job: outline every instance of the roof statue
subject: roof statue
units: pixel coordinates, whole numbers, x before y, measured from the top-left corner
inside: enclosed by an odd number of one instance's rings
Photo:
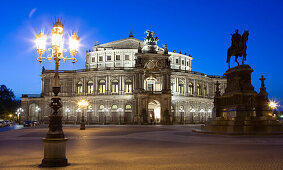
[[[145,44],[150,45],[157,45],[157,41],[159,40],[158,37],[156,37],[154,38],[153,34],[154,36],[154,32],[149,30],[146,31],[147,35],[145,40]]]
[[[242,63],[243,65],[245,60],[246,62],[246,55],[247,57],[246,51],[247,47],[246,43],[248,39],[249,33],[248,31],[244,31],[244,32],[241,36],[238,32],[238,29],[236,29],[234,34],[232,36],[232,43],[227,52],[227,62],[230,70],[230,62],[231,56],[235,56],[235,61],[238,65],[239,67],[239,62],[237,61],[238,57],[243,57],[242,59]]]
[[[144,41],[144,43],[143,52],[154,53],[156,53],[158,48],[157,43],[158,39],[159,41],[158,37],[154,37],[154,32],[149,30],[148,30],[145,32],[147,35]]]
[[[133,34],[132,30],[130,30],[129,37],[134,37]]]
[[[165,45],[163,45],[164,50],[164,54],[168,54],[168,50],[167,45],[166,43]]]

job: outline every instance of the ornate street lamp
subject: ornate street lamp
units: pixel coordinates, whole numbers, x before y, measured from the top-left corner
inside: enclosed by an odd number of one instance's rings
[[[52,89],[54,94],[55,95],[51,98],[51,102],[50,107],[55,111],[48,117],[50,118],[49,123],[49,130],[45,138],[43,138],[44,144],[44,158],[42,162],[41,166],[46,167],[51,167],[66,166],[68,165],[66,155],[65,157],[66,149],[66,144],[67,138],[65,138],[62,128],[62,115],[59,115],[58,110],[62,107],[61,100],[58,94],[60,91],[59,73],[58,72],[61,58],[64,62],[67,60],[72,60],[72,63],[74,63],[78,60],[74,57],[78,52],[79,40],[78,35],[74,34],[69,37],[69,41],[70,53],[73,57],[71,58],[66,57],[62,54],[68,50],[64,49],[64,44],[63,33],[64,26],[59,20],[54,23],[51,33],[52,47],[47,50],[51,51],[51,55],[47,55],[47,57],[42,56],[46,50],[46,44],[47,36],[42,31],[35,35],[36,41],[36,46],[39,57],[36,59],[41,63],[43,58],[51,61],[53,58],[55,62],[55,67],[54,84]]]
[[[77,103],[79,108],[82,108],[82,113],[81,111],[82,114],[81,119],[80,130],[85,130],[85,122],[84,118],[85,120],[84,115],[84,110],[88,107],[89,103],[87,100],[83,99],[81,100]]]

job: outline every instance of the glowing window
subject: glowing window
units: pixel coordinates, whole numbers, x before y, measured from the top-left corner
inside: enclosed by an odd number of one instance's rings
[[[105,80],[100,80],[98,84],[99,93],[105,93],[106,88],[105,90],[106,87],[106,83]]]
[[[93,88],[94,90],[93,85],[93,81],[89,81],[87,84],[88,92],[89,94],[93,93]]]
[[[92,110],[93,109],[92,105],[88,105],[88,110]]]
[[[100,105],[99,108],[100,110],[104,109],[104,105]]]
[[[126,111],[127,110],[131,110],[132,108],[132,106],[128,104],[125,106]]]
[[[77,94],[81,94],[82,92],[82,82],[78,82],[77,85]]]
[[[118,108],[118,107],[115,103],[113,106],[112,104],[112,109],[115,110],[119,109]]]
[[[117,80],[112,80],[111,85],[112,83],[112,91],[111,89],[112,93],[118,93],[119,83],[119,81]]]
[[[125,83],[125,93],[132,93],[132,81],[130,80],[126,80]]]
[[[180,94],[184,94],[184,86],[183,82],[180,81],[179,84],[179,92]]]
[[[200,97],[201,93],[201,88],[200,84],[197,84],[197,95],[199,95]]]
[[[190,95],[193,95],[194,93],[194,87],[192,83],[189,83],[189,87]]]

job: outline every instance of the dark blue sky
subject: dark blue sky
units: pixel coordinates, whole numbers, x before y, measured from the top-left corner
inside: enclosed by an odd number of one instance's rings
[[[82,46],[77,57],[78,61],[74,66],[70,63],[61,64],[61,69],[79,69],[84,68],[84,54],[86,49],[91,49],[95,41],[102,43],[126,38],[132,29],[136,38],[143,39],[145,30],[149,29],[155,31],[160,40],[159,45],[167,43],[170,51],[175,50],[190,53],[194,59],[192,64],[193,70],[211,75],[223,75],[227,68],[226,59],[226,52],[231,43],[231,35],[237,27],[242,34],[244,30],[250,30],[247,52],[247,62],[254,70],[252,79],[255,90],[259,91],[260,83],[259,79],[262,74],[267,78],[266,82],[267,90],[271,99],[275,99],[283,105],[282,56],[283,40],[283,1],[265,1],[261,0],[249,1],[216,1],[181,1],[177,0],[171,1],[162,0],[158,1],[106,1],[102,0],[96,1],[52,1],[48,1],[8,1],[2,2],[0,9],[1,22],[0,35],[0,49],[1,53],[0,72],[0,84],[5,84],[14,91],[18,98],[23,94],[35,94],[41,92],[40,77],[42,65],[49,69],[54,69],[54,63],[44,62],[40,65],[36,60],[37,54],[33,43],[34,33],[42,28],[49,30],[55,17],[62,17],[66,32],[78,31],[81,40]]]

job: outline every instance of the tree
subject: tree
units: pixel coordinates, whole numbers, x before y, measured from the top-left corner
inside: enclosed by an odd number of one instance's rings
[[[10,114],[15,112],[20,103],[19,101],[15,99],[15,96],[12,90],[8,88],[5,85],[1,85],[0,88],[0,114],[2,118],[4,115],[5,114]]]

